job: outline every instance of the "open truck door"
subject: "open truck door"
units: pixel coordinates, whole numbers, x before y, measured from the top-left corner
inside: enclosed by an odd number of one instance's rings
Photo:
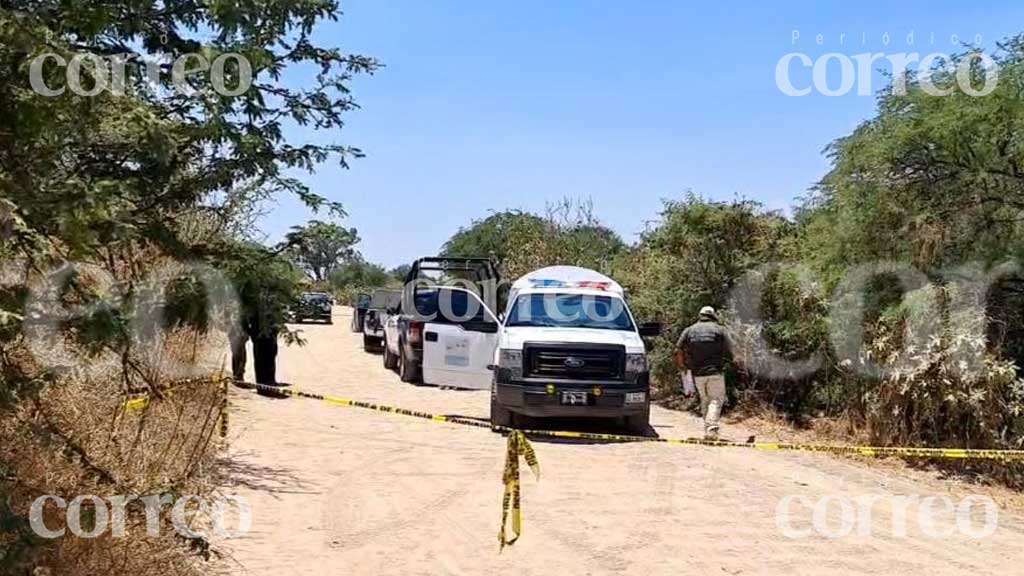
[[[497,345],[499,323],[497,317],[474,292],[460,288],[439,287],[437,314],[434,320],[425,322],[423,330],[423,350],[422,373],[424,383],[466,389],[490,389],[492,374],[489,367],[493,362],[494,351]]]

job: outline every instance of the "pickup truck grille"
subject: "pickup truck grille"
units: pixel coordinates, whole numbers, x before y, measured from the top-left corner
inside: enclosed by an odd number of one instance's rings
[[[530,378],[577,380],[623,380],[625,351],[623,346],[590,344],[586,345],[567,345],[533,344],[527,343],[524,348],[524,376]]]

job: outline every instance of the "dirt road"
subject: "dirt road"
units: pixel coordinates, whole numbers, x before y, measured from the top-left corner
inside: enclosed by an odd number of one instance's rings
[[[336,406],[304,399],[271,400],[236,388],[233,392],[229,491],[244,497],[251,505],[255,521],[249,534],[223,543],[232,573],[242,575],[513,574],[517,575],[634,574],[710,575],[765,574],[805,575],[840,574],[1016,574],[1024,557],[1024,522],[1002,509],[994,533],[978,539],[969,535],[984,528],[984,507],[976,503],[959,530],[953,512],[934,505],[935,527],[928,533],[928,505],[912,504],[906,508],[906,536],[893,534],[903,523],[891,497],[949,496],[958,505],[970,488],[941,481],[924,472],[897,472],[831,456],[646,444],[606,444],[533,441],[543,470],[539,484],[524,473],[524,538],[499,556],[497,538],[505,439],[490,431]],[[454,391],[405,384],[382,367],[381,356],[363,353],[360,335],[348,332],[349,309],[338,308],[333,326],[306,325],[307,346],[282,348],[280,379],[311,391],[439,413],[486,418],[489,393]],[[694,416],[654,407],[651,421],[660,436],[694,436],[701,430]],[[823,530],[814,531],[811,506],[830,495]],[[844,502],[851,508],[856,528],[847,536],[837,538]],[[855,497],[881,496],[869,518],[857,515]],[[778,509],[785,497],[807,497],[792,504],[790,522],[780,525]],[[748,431],[731,428],[726,435],[744,439]]]

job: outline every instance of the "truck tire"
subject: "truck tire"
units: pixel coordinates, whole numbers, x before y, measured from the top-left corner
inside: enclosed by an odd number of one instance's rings
[[[510,410],[497,403],[496,399],[492,397],[490,408],[490,422],[493,430],[499,431],[495,428],[500,427],[510,428],[513,427],[514,421],[514,415]]]
[[[414,383],[419,381],[419,367],[415,365],[412,361],[408,359],[404,346],[400,345],[399,348],[399,369],[400,381],[408,383]]]
[[[364,351],[369,352],[373,352],[379,347],[380,343],[379,339],[370,335],[364,334],[363,339],[363,345]]]
[[[398,357],[390,351],[386,337],[383,341],[383,364],[386,369],[393,370],[398,367]]]
[[[647,437],[652,435],[652,431],[649,423],[650,417],[650,405],[648,404],[642,413],[625,417],[625,424],[628,434]]]

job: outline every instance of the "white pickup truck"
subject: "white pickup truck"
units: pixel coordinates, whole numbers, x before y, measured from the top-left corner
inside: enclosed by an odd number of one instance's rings
[[[405,280],[405,288],[397,306],[391,309],[384,327],[384,367],[398,370],[402,382],[420,382],[442,386],[485,389],[489,384],[490,373],[487,369],[492,355],[499,323],[497,318],[478,296],[478,291],[494,292],[500,279],[493,263],[488,258],[464,258],[426,257],[414,261]],[[448,281],[471,286],[473,290],[447,285]]]
[[[632,433],[649,434],[649,372],[644,338],[660,333],[660,324],[638,325],[628,307],[622,287],[607,276],[579,267],[559,266],[540,269],[517,280],[511,288],[505,313],[496,316],[473,291],[442,286],[421,295],[423,312],[437,312],[447,300],[455,318],[426,318],[422,325],[422,380],[428,384],[491,390],[491,423],[496,426],[514,426],[517,415],[536,417],[588,417],[621,418]]]

